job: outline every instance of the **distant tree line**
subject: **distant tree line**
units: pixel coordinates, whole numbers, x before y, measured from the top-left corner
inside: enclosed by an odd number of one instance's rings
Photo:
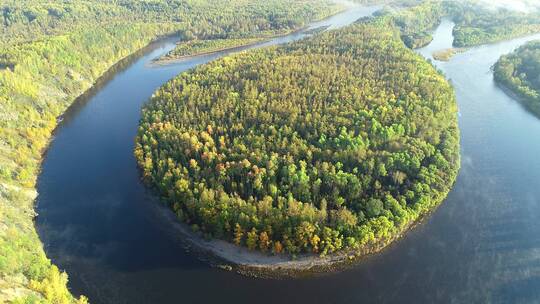
[[[188,56],[207,53],[227,49],[253,44],[264,40],[264,37],[258,37],[254,38],[236,38],[222,39],[200,40],[180,41],[175,48],[160,58],[160,60],[172,60]]]
[[[180,33],[188,40],[195,38],[238,38],[251,36],[255,34],[281,32],[301,27],[311,20],[320,19],[337,10],[337,6],[325,1],[316,3],[312,0],[288,1],[277,0],[261,1],[220,0],[212,1],[183,0],[157,1],[140,1],[130,0],[108,1],[104,0],[55,2],[30,0],[5,0],[0,5],[0,41],[5,44],[33,41],[40,38],[70,32],[77,28],[104,26],[116,23],[130,24],[137,23],[174,23]]]
[[[540,117],[540,41],[532,41],[522,46],[512,53],[507,55],[502,56],[494,66],[494,76],[496,81],[516,94],[522,99],[524,104],[533,112]]]
[[[393,24],[399,29],[403,41],[409,48],[417,48],[425,46],[431,42],[433,32],[443,18],[450,18],[457,24],[453,31],[455,47],[465,47],[494,42],[538,32],[540,32],[540,12],[536,11],[528,12],[521,12],[503,9],[492,9],[487,6],[470,1],[437,1],[433,0],[419,1],[412,0],[405,3],[399,2],[394,2],[393,7],[397,5],[401,9],[393,10],[388,8],[378,13],[380,16],[384,16],[384,20]]]

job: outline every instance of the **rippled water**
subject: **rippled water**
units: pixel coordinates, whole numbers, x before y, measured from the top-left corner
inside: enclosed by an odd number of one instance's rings
[[[424,223],[382,253],[367,259],[352,269],[319,277],[291,280],[266,280],[249,278],[210,267],[185,250],[181,241],[155,208],[156,201],[142,186],[132,151],[141,106],[158,87],[180,72],[222,56],[227,52],[191,58],[168,66],[152,66],[148,62],[173,48],[173,41],[163,41],[152,45],[139,56],[125,61],[71,109],[57,131],[44,162],[38,185],[37,227],[49,257],[70,275],[70,287],[74,293],[87,295],[93,303],[296,303],[476,303],[480,302],[507,303],[533,302],[540,298],[540,188],[540,121],[494,85],[490,68],[497,58],[534,37],[529,37],[472,49],[455,57],[449,62],[436,64],[455,85],[459,105],[462,142],[462,168],[455,187],[441,207]],[[432,45],[418,51],[428,57],[431,51],[451,46],[453,23],[446,21],[438,28]],[[334,27],[343,26],[371,13],[375,8],[356,8],[325,21]],[[296,33],[262,45],[281,43],[301,38],[303,33]]]

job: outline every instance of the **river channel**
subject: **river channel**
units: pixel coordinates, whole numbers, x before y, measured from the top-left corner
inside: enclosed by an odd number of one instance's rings
[[[155,65],[150,62],[174,47],[174,40],[161,40],[120,64],[69,109],[57,130],[46,155],[38,182],[37,227],[49,258],[69,274],[72,293],[87,295],[92,303],[440,303],[531,303],[540,297],[540,121],[496,86],[490,67],[503,55],[539,35],[474,48],[455,56],[451,61],[434,63],[454,84],[460,111],[462,166],[456,185],[444,203],[427,219],[403,238],[379,254],[367,258],[349,270],[316,277],[286,280],[255,279],[211,267],[186,248],[180,237],[156,209],[156,199],[142,185],[133,153],[134,140],[142,106],[157,88],[179,73],[231,53],[228,51],[189,58],[167,65]],[[331,29],[345,26],[377,9],[356,7],[314,25],[310,28],[329,25]],[[429,58],[432,52],[451,46],[453,23],[445,20],[436,31],[434,42],[417,52]],[[284,43],[305,37],[305,32],[298,32],[255,46],[259,47]]]

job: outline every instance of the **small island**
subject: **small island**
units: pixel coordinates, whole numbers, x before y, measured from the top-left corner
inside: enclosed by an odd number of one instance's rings
[[[185,41],[183,40],[178,42],[174,48],[166,54],[154,60],[159,64],[183,59],[195,56],[210,54],[222,51],[240,49],[243,47],[251,46],[292,32],[291,30],[287,30],[280,33],[261,33],[261,35],[256,37],[236,38],[221,38],[200,40],[196,39]],[[328,26],[323,26],[306,30],[305,29],[304,34],[309,35],[313,35],[322,32],[328,28]]]
[[[522,102],[527,108],[538,116],[540,115],[540,40],[536,40],[528,43],[522,46],[512,53],[501,57],[494,67],[494,77],[497,83],[498,83],[518,96]]]
[[[461,53],[465,51],[465,49],[461,48],[448,48],[450,49],[445,49],[433,52],[432,57],[436,60],[440,61],[444,61],[446,62],[451,60],[456,54]]]
[[[157,91],[143,110],[134,152],[145,181],[164,199],[179,219],[204,238],[224,240],[226,244],[254,254],[266,256],[268,261],[294,259],[291,268],[313,268],[318,258],[330,263],[351,259],[379,250],[406,231],[412,224],[441,203],[454,183],[459,167],[459,133],[457,125],[457,107],[452,87],[432,66],[405,46],[389,27],[378,23],[368,23],[326,33],[285,46],[241,53],[215,61],[179,75]],[[225,246],[205,246],[230,262],[247,266],[254,260],[259,268],[272,268],[274,263],[223,254]]]
[[[270,38],[260,37],[262,38],[242,38],[216,39],[200,40],[182,41],[177,43],[176,47],[165,55],[159,58],[156,62],[164,62],[177,60],[188,57],[193,56],[207,54],[232,49],[239,48],[243,46],[251,45],[265,40]]]

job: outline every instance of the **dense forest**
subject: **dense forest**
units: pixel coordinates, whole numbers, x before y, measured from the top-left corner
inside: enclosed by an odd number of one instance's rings
[[[377,23],[366,23],[327,33],[283,47],[247,52],[219,60],[182,74],[159,89],[143,110],[135,153],[145,180],[163,196],[181,219],[206,236],[224,239],[262,252],[297,254],[309,252],[324,255],[348,248],[352,249],[388,240],[442,201],[455,180],[459,164],[459,138],[457,124],[457,108],[452,87],[430,64],[404,46],[393,30]]]
[[[499,8],[499,9],[490,8],[472,1],[440,1],[429,0],[425,1],[413,1],[407,2],[409,6],[405,9],[396,9],[387,8],[378,14],[397,27],[400,31],[402,39],[409,48],[420,48],[432,41],[432,33],[443,18],[452,19],[456,24],[453,34],[455,38],[454,47],[467,47],[499,41],[533,33],[540,32],[540,12],[535,11],[526,13]]]
[[[173,60],[178,59],[183,57],[207,53],[248,45],[258,42],[299,29],[304,25],[306,20],[322,19],[323,14],[328,15],[340,9],[338,6],[332,7],[319,7],[319,11],[312,12],[306,11],[314,15],[305,16],[301,16],[290,14],[286,5],[278,6],[272,5],[273,12],[269,10],[265,12],[269,14],[270,19],[266,18],[262,18],[255,20],[254,24],[255,28],[249,26],[253,21],[244,22],[242,26],[236,25],[224,31],[222,27],[217,27],[217,30],[209,33],[207,32],[200,33],[200,26],[191,31],[180,33],[185,38],[178,42],[175,48],[161,58],[162,61]],[[274,19],[274,14],[285,16]],[[242,17],[254,18],[247,16],[239,16],[238,20],[242,20]],[[268,20],[272,21],[270,24]]]
[[[163,193],[171,202],[177,213],[207,234],[233,240],[268,251],[272,249],[292,253],[309,251],[330,252],[345,247],[355,247],[394,233],[442,199],[447,188],[429,186],[450,183],[455,173],[455,126],[451,125],[454,106],[448,85],[430,66],[402,47],[393,32],[394,26],[409,47],[419,47],[431,40],[431,32],[444,16],[456,20],[456,45],[471,45],[496,41],[538,30],[538,15],[478,8],[472,13],[452,2],[410,0],[397,10],[388,10],[369,25],[359,25],[348,30],[324,35],[293,46],[234,57],[237,63],[221,61],[192,72],[203,79],[215,81],[211,68],[235,71],[238,75],[223,75],[223,83],[255,81],[256,73],[245,74],[244,67],[259,64],[262,70],[272,60],[311,67],[296,91],[288,85],[281,86],[292,91],[274,92],[292,95],[289,104],[279,95],[284,106],[293,107],[292,100],[305,107],[294,110],[294,129],[286,129],[278,108],[260,108],[269,97],[263,94],[257,104],[246,108],[220,133],[209,134],[215,145],[191,152],[198,169],[208,161],[233,166],[225,169],[227,179],[215,179],[218,171],[196,171],[170,155],[188,174],[172,172],[175,179],[181,175],[189,184],[192,197],[188,202],[201,201],[217,203],[222,198],[241,220],[233,222],[230,217],[220,218],[224,213],[210,213],[209,222],[201,221],[202,213],[212,209],[175,204],[180,192]],[[0,177],[0,301],[67,303],[74,301],[66,287],[67,277],[47,260],[33,224],[36,179],[43,152],[62,113],[111,66],[161,36],[174,34],[186,43],[181,46],[216,47],[220,42],[270,36],[297,29],[310,21],[326,17],[341,8],[325,0],[212,0],[116,0],[54,1],[6,0],[0,3]],[[147,178],[157,186],[168,179],[168,165],[160,164],[140,136],[139,152],[153,161]],[[269,116],[274,120],[266,126],[274,126],[276,134],[269,132],[248,134],[237,123],[264,121]],[[188,125],[174,126],[197,138],[196,144],[206,143],[194,120]],[[260,220],[267,217],[258,206],[267,206],[272,198],[269,220],[290,216],[282,226]],[[289,72],[281,67],[262,76],[270,78],[300,74],[297,67]],[[336,85],[336,91],[314,91],[312,96],[304,90],[314,84]],[[308,114],[305,108],[308,97],[317,99],[318,110]],[[277,89],[278,80],[256,87],[256,93]],[[324,115],[338,115],[324,127],[313,123]],[[242,146],[259,152],[272,152],[260,159],[247,153]],[[308,223],[303,239],[293,232],[303,223]],[[263,159],[277,154],[277,159],[269,159],[277,171],[272,172]],[[232,84],[225,92],[250,93]],[[261,138],[276,139],[276,144],[259,146]],[[246,187],[241,185],[241,172],[250,173]],[[223,158],[208,160],[205,148]],[[308,236],[319,240],[316,245],[301,243]],[[239,165],[241,156],[258,170]],[[218,116],[202,116],[205,122],[220,121]],[[318,77],[324,66],[333,78]],[[354,172],[354,153],[363,161]],[[193,179],[205,177],[204,186],[194,185]],[[310,190],[317,191],[305,196],[306,174]],[[215,134],[223,134],[226,146],[222,146]],[[360,188],[349,194],[348,182]],[[298,143],[298,148],[280,146],[291,142]],[[329,45],[341,38],[340,49]],[[326,96],[340,101],[332,107],[331,99],[323,101]],[[440,169],[445,160],[450,171]],[[340,117],[336,110],[348,110]],[[361,109],[355,117],[350,110]],[[157,131],[147,125],[150,135]],[[173,82],[181,85],[183,76]],[[201,83],[188,83],[196,89]],[[174,96],[181,94],[169,87]],[[236,100],[233,93],[226,101]],[[341,81],[335,77],[342,74],[345,78]],[[438,107],[446,101],[447,109]],[[360,0],[356,2],[388,2]],[[164,117],[179,115],[171,112]],[[192,105],[190,109],[204,110]]]
[[[494,42],[538,32],[540,32],[540,13],[525,13],[502,9],[491,9],[473,2],[439,1],[430,0],[424,1],[414,0],[406,1],[378,1],[387,3],[386,7],[376,14],[383,20],[387,21],[400,30],[402,40],[409,47],[415,49],[425,46],[432,41],[432,33],[444,17],[449,18],[456,22],[454,33],[455,38],[454,45],[458,47],[465,47]],[[252,32],[244,32],[235,39],[230,37],[224,38],[198,41],[194,40],[189,43],[180,43],[176,50],[171,51],[164,59],[172,59],[189,55],[208,52],[248,44],[252,38],[254,43],[256,38],[267,37],[274,34],[280,34],[276,31],[259,32],[255,37]],[[355,1],[362,3],[372,3],[375,1]]]
[[[322,18],[335,11],[338,7],[325,1],[316,2],[311,0],[291,1],[270,0],[266,1],[225,0],[209,1],[185,0],[157,1],[137,1],[131,0],[109,1],[103,0],[81,1],[66,1],[59,3],[30,0],[8,0],[1,3],[2,16],[1,40],[3,44],[33,41],[43,37],[71,32],[74,27],[83,28],[87,26],[135,23],[174,23],[179,33],[188,40],[195,38],[237,38],[264,33],[277,33],[301,27],[308,21]]]
[[[432,55],[435,60],[442,61],[448,61],[457,54],[461,53],[466,51],[466,49],[460,48],[447,48],[449,49],[444,49],[435,51]]]
[[[414,49],[422,47],[430,43],[433,39],[431,34],[440,23],[443,17],[448,15],[448,8],[454,2],[428,1],[420,3],[398,11],[388,10],[380,12],[381,19],[386,20],[391,23],[399,29],[401,34],[401,38],[407,46]]]
[[[0,89],[0,302],[8,302],[18,298],[19,302],[66,303],[74,301],[66,287],[67,277],[51,264],[45,255],[33,224],[33,205],[36,197],[35,184],[42,155],[59,117],[72,102],[95,82],[98,77],[119,60],[140,49],[159,36],[175,34],[186,40],[235,37],[244,33],[279,33],[300,27],[310,21],[322,18],[336,11],[337,7],[329,2],[312,0],[290,1],[275,0],[261,1],[228,0],[202,1],[197,0],[179,1],[139,1],[131,0],[109,1],[102,0],[80,1],[62,1],[6,0],[0,4]]]
[[[465,47],[495,42],[539,32],[540,32],[540,12],[535,12],[527,13],[501,9],[495,10],[482,7],[471,4],[462,4],[454,18],[456,25],[454,32],[454,45],[457,47]]]
[[[179,42],[175,48],[159,59],[162,61],[173,60],[188,56],[214,52],[227,49],[248,45],[263,41],[265,37],[259,37],[257,38],[236,38],[222,39],[200,40],[193,40],[185,42]]]
[[[522,46],[512,53],[501,57],[494,67],[494,76],[496,81],[512,91],[522,98],[523,103],[533,112],[540,117],[540,41],[532,41]]]

